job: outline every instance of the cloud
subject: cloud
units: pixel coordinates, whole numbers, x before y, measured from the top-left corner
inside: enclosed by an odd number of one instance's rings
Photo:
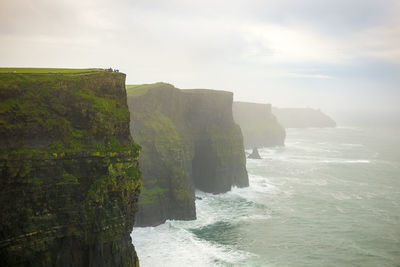
[[[295,73],[290,73],[286,74],[287,77],[300,78],[304,78],[321,79],[333,79],[333,77],[328,75],[318,74],[313,74]]]
[[[251,24],[245,27],[243,34],[248,41],[248,58],[260,62],[271,63],[278,63],[315,62],[336,63],[342,62],[346,60],[345,54],[340,51],[339,43],[330,37],[313,32],[306,28],[281,26],[277,25]]]
[[[393,99],[400,82],[400,20],[400,1],[394,0],[327,0],[315,1],[267,0],[195,1],[173,0],[168,1],[154,0],[117,1],[95,0],[1,0],[0,5],[0,65],[6,66],[103,67],[117,67],[128,74],[127,81],[133,83],[162,81],[171,82],[182,87],[205,87],[232,90],[241,98],[311,106],[324,102],[326,106],[335,106],[331,99],[344,99],[335,101],[342,104],[345,97],[352,97],[366,87],[371,102],[378,93],[382,99]],[[352,105],[357,101],[347,101]],[[341,95],[333,97],[336,92]]]
[[[370,28],[360,32],[355,33],[355,37],[351,43],[350,41],[350,45],[355,54],[359,57],[363,57],[386,61],[395,63],[400,64],[400,18],[392,25],[378,26]]]
[[[384,60],[397,60],[399,56],[399,25],[397,17],[400,6],[398,1],[387,0],[383,5],[381,1],[363,0],[312,1],[308,0],[301,1],[275,0],[271,1],[249,0],[215,1],[207,0],[194,2],[174,0],[168,2],[151,0],[121,1],[88,0],[84,1],[18,0],[20,1],[4,0],[0,3],[1,23],[0,38],[9,37],[32,38],[45,42],[59,38],[62,42],[66,38],[98,40],[103,43],[114,37],[124,39],[121,35],[129,35],[128,41],[145,42],[149,44],[158,43],[158,50],[166,50],[169,55],[173,47],[185,52],[189,58],[199,56],[207,60],[211,58],[218,59],[214,53],[220,54],[222,60],[246,61],[250,63],[324,62],[328,64],[343,63],[355,57],[372,57]]]

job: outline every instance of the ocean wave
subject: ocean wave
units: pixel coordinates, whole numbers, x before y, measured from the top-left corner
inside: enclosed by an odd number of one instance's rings
[[[343,200],[349,200],[353,198],[351,196],[346,194],[342,192],[338,192],[336,193],[332,193],[331,195],[334,199],[342,201]]]
[[[364,145],[363,144],[353,143],[343,143],[340,145],[347,147],[363,147]]]
[[[199,227],[212,224],[220,221],[224,221],[228,220],[234,223],[239,223],[253,218],[251,214],[257,214],[258,219],[270,219],[270,211],[264,202],[265,194],[271,194],[275,190],[271,185],[250,183],[250,186],[245,188],[234,188],[229,192],[223,194],[215,195],[198,191],[196,191],[196,196],[200,197],[201,199],[196,200],[197,217],[196,226]]]
[[[254,176],[250,175],[250,186],[246,188],[233,188],[230,192],[215,195],[196,190],[196,194],[200,199],[196,200],[197,219],[192,221],[168,221],[164,224],[156,227],[134,228],[132,235],[133,242],[135,246],[140,260],[141,266],[159,266],[161,258],[163,261],[162,266],[226,266],[236,265],[255,255],[238,249],[232,245],[228,245],[223,242],[218,242],[225,237],[220,235],[221,232],[229,232],[230,228],[234,233],[234,228],[248,221],[267,220],[271,217],[270,212],[266,206],[258,202],[256,195],[260,193],[264,195],[270,193],[277,189],[272,185],[268,184],[268,179],[260,176]]]
[[[353,160],[349,159],[351,160],[339,159],[331,159],[327,160],[321,160],[318,162],[325,163],[341,163],[345,164],[358,163],[371,163],[371,160],[364,159],[356,160],[355,159]]]
[[[297,183],[300,184],[304,185],[317,186],[326,186],[328,183],[326,179],[297,179]]]
[[[196,191],[196,195],[203,199],[196,199],[197,221],[170,221],[157,227],[135,228],[132,237],[142,266],[269,266],[295,266],[354,265],[395,266],[398,258],[393,249],[399,247],[399,239],[396,231],[400,223],[399,210],[400,206],[398,184],[399,163],[388,158],[384,158],[370,150],[368,143],[361,145],[357,142],[364,142],[359,133],[351,134],[350,130],[327,130],[323,133],[314,129],[291,136],[289,131],[287,145],[283,148],[259,148],[260,155],[265,159],[247,161],[250,186],[245,188],[234,188],[229,192],[217,195]],[[369,248],[385,253],[387,257],[385,261],[372,257]],[[347,262],[339,260],[348,256]],[[364,252],[359,247],[369,249]]]
[[[238,250],[231,246],[223,245],[211,242],[198,238],[191,231],[175,226],[175,221],[168,221],[164,224],[156,227],[134,228],[131,236],[140,260],[141,266],[175,266],[208,266],[231,265],[243,260],[252,256],[252,254],[247,252]],[[162,259],[162,264],[159,260]]]
[[[247,162],[253,166],[251,167],[258,166],[265,166],[266,162],[266,161],[285,162],[293,164],[294,163],[304,164],[311,163],[337,163],[341,164],[364,163],[372,163],[371,159],[349,159],[341,158],[327,157],[317,156],[297,155],[293,155],[291,156],[276,156],[270,159],[256,160],[250,160]]]

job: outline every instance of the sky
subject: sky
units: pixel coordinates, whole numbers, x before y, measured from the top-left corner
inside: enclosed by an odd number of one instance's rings
[[[375,110],[400,115],[400,0],[238,0],[204,0],[200,1],[178,0],[107,0],[0,0],[0,67],[65,67],[76,68],[99,67],[114,67],[127,74],[127,84],[151,83],[161,81],[171,83],[180,88],[205,88],[234,91],[235,100],[268,103],[282,107],[315,107],[327,112]]]

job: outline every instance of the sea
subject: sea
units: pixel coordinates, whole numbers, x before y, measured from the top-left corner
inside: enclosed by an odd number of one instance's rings
[[[234,188],[228,193],[215,195],[197,191],[196,195],[200,198],[196,200],[197,220],[191,221],[169,221],[156,227],[134,228],[131,236],[142,267],[165,266],[381,266],[400,266],[400,130],[348,127],[331,128],[288,129],[285,147],[263,148],[259,149],[262,160],[247,159],[250,186],[246,188]]]

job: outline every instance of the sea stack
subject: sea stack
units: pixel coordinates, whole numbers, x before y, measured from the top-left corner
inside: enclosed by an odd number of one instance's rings
[[[255,147],[252,152],[248,157],[250,159],[262,159],[260,155],[259,154],[258,149]]]

